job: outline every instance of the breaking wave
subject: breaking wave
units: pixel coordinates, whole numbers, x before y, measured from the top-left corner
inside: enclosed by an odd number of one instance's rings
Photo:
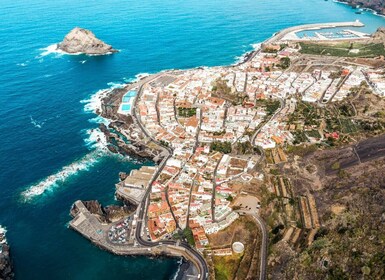
[[[36,58],[41,58],[51,54],[55,54],[64,55],[64,54],[69,55],[79,55],[82,53],[68,53],[57,48],[58,44],[56,43],[54,44],[48,46],[48,47],[40,49],[40,50],[44,51]]]
[[[98,163],[102,158],[108,154],[107,144],[107,140],[103,132],[97,128],[84,130],[84,132],[87,136],[84,140],[85,144],[91,151],[81,158],[61,168],[60,170],[53,174],[30,186],[20,194],[25,202],[27,202],[46,193],[51,192],[55,189],[60,187],[67,180],[82,171],[86,171]],[[119,83],[109,83],[110,88],[99,90],[89,98],[81,101],[84,105],[84,111],[95,113],[100,109],[101,111],[102,99],[114,89],[123,87],[127,84]],[[99,116],[97,116],[89,120],[90,123],[100,124],[101,123],[108,125],[109,120]],[[46,120],[39,122],[30,116],[31,122],[35,127],[40,128],[43,126]],[[150,75],[146,73],[137,75],[134,81]],[[47,55],[53,52],[53,47],[50,46],[43,55]],[[130,157],[125,157],[121,159],[131,161]]]
[[[38,121],[32,118],[34,117],[30,116],[30,120],[31,124],[33,124],[34,127],[38,128],[42,128],[42,127],[45,123],[46,120],[42,121]]]
[[[44,52],[41,52],[39,56],[35,58],[41,58],[51,54],[64,54],[66,53],[57,48],[57,43],[48,46],[48,47],[40,49],[41,50]]]
[[[84,107],[84,111],[86,112],[90,112],[95,113],[99,110],[101,110],[102,100],[112,89],[104,89],[98,91],[87,99],[81,100],[80,102],[85,104]]]
[[[60,184],[65,182],[69,178],[77,174],[81,171],[87,170],[96,164],[104,154],[104,150],[94,150],[83,157],[64,167],[56,173],[47,177],[39,182],[31,186],[27,189],[21,194],[25,202],[27,202],[34,198],[54,189],[60,187]]]
[[[57,172],[45,178],[39,182],[30,186],[24,191],[20,194],[26,203],[34,198],[44,194],[52,191],[56,188],[58,188],[67,180],[82,171],[86,171],[98,163],[106,154],[107,148],[106,149],[107,142],[105,137],[103,133],[98,129],[91,129],[86,132],[89,136],[85,141],[87,146],[93,150],[81,158],[63,167]]]

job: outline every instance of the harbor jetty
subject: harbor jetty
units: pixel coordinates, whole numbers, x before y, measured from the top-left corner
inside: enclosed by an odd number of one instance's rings
[[[309,24],[296,26],[284,29],[278,32],[273,36],[264,42],[263,45],[271,44],[277,41],[297,41],[302,40],[295,34],[302,31],[311,30],[317,30],[329,28],[350,27],[362,27],[365,25],[358,20],[353,22],[343,22],[327,23]],[[366,39],[370,36],[365,36],[361,33],[360,36],[353,39]]]

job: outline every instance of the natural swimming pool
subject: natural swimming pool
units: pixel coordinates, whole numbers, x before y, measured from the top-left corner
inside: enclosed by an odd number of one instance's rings
[[[137,92],[132,90],[129,91],[123,96],[122,101],[123,103],[127,103],[130,102],[131,98],[136,96]]]
[[[131,109],[131,105],[129,104],[122,104],[121,109],[121,111],[125,112],[129,112]]]

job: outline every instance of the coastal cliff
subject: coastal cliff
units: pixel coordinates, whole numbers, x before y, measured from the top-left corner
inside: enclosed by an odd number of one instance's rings
[[[77,27],[76,27],[67,34],[62,42],[57,45],[58,49],[70,54],[80,54],[78,53],[93,55],[102,55],[114,53],[119,51],[112,48],[112,46],[107,44],[96,37],[93,32],[89,30]]]
[[[346,3],[347,4],[355,8],[355,7],[359,6],[361,8],[366,8],[371,9],[375,11],[379,14],[385,15],[385,0],[339,0],[338,2]]]
[[[12,264],[10,256],[10,249],[6,239],[5,234],[6,231],[0,225],[0,279],[5,280],[10,280],[14,279],[14,275],[12,267]]]

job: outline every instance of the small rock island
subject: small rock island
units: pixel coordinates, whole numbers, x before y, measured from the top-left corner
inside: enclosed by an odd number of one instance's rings
[[[69,54],[77,54],[100,55],[104,55],[114,53],[119,51],[112,48],[112,46],[107,44],[96,37],[93,32],[89,30],[77,27],[73,28],[65,37],[63,41],[57,45],[57,49],[65,52]]]

